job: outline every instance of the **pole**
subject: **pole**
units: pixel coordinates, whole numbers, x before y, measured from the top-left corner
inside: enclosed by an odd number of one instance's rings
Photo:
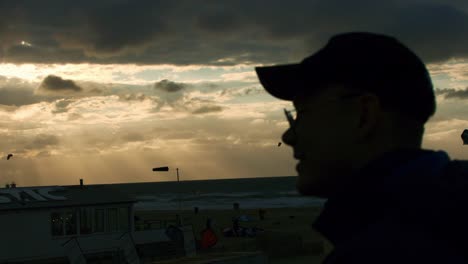
[[[179,194],[180,190],[179,188],[178,200],[179,214],[181,210],[181,205],[180,192]],[[180,188],[179,183],[179,168],[176,168],[178,187]]]

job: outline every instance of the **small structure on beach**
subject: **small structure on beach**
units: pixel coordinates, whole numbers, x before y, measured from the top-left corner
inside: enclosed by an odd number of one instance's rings
[[[0,232],[2,236],[0,243],[0,263],[24,263],[40,261],[50,263],[69,263],[72,259],[74,263],[82,263],[100,261],[107,259],[115,263],[140,263],[141,253],[156,247],[161,248],[165,244],[170,244],[171,240],[165,233],[165,229],[141,230],[136,230],[134,220],[135,211],[134,206],[135,200],[105,185],[86,186],[58,186],[7,188],[0,188]],[[185,234],[190,234],[191,227],[181,227]],[[193,240],[193,236],[184,239],[186,244]],[[151,257],[147,253],[145,257]]]

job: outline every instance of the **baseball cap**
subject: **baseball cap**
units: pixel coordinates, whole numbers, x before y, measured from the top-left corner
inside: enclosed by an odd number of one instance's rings
[[[404,113],[418,120],[425,122],[434,114],[436,106],[432,82],[429,73],[421,59],[411,50],[395,38],[387,35],[365,32],[350,32],[336,35],[330,38],[327,44],[317,52],[304,59],[299,63],[260,67],[255,68],[259,80],[267,92],[280,99],[292,101],[296,98],[313,95],[330,83],[341,83],[346,87],[373,93],[378,96],[383,107]]]

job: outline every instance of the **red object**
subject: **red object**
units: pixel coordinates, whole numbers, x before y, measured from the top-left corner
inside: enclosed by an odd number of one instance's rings
[[[213,247],[218,241],[218,239],[216,235],[212,229],[206,229],[201,232],[201,249],[207,249]]]

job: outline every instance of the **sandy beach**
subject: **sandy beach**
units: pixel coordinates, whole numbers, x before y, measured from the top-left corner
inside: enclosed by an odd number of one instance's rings
[[[166,210],[137,211],[136,215],[144,222],[152,228],[160,228],[176,222],[176,215],[179,214],[183,225],[192,225],[196,240],[201,240],[201,231],[205,228],[208,217],[213,220],[213,229],[219,239],[215,247],[205,250],[197,250],[197,259],[210,258],[214,256],[237,252],[264,252],[267,256],[270,263],[320,263],[331,250],[331,244],[311,228],[311,224],[320,212],[321,207],[309,207],[307,208],[262,208],[265,212],[263,221],[259,216],[259,209],[253,209],[207,210],[199,209],[198,214],[192,210],[188,211]],[[249,221],[240,221],[239,226],[244,227],[254,227],[260,228],[265,231],[253,237],[225,237],[222,230],[232,226],[232,217],[247,216]],[[181,260],[170,262],[172,263],[187,263],[189,259]]]

